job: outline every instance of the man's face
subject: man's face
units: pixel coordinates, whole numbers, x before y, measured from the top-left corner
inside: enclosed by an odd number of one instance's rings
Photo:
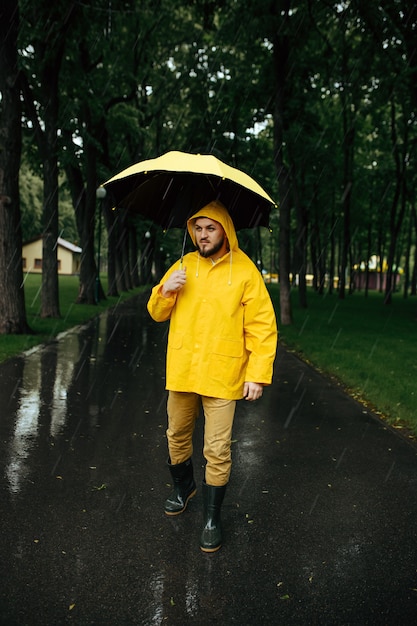
[[[223,228],[220,223],[210,218],[202,217],[195,220],[195,228],[196,244],[201,256],[207,258],[214,257],[217,259],[224,255],[227,251],[227,239]]]

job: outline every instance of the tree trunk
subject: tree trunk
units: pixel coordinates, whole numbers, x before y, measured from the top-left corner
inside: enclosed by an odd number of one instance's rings
[[[348,65],[349,57],[349,52],[344,34],[342,57],[342,78],[343,84],[340,93],[342,108],[343,132],[342,151],[343,149],[343,190],[342,203],[343,225],[343,238],[342,242],[338,298],[345,299],[346,278],[351,269],[348,266],[349,252],[351,241],[351,203],[353,184],[354,158],[355,122],[355,109],[352,94],[352,76],[351,71]]]
[[[1,292],[0,305],[0,334],[21,334],[32,332],[27,324],[24,295],[22,263],[22,243],[19,195],[19,173],[21,153],[21,112],[20,91],[18,77],[17,44],[19,21],[18,0],[3,0],[0,6],[0,92],[2,96],[1,103],[0,140],[0,288]]]
[[[125,212],[119,212],[116,221],[116,273],[117,287],[118,291],[125,292],[131,288],[130,279],[129,257],[128,250],[128,232],[126,224],[126,220],[127,218]]]
[[[317,229],[316,216],[315,214],[314,219],[312,226],[312,230],[310,244],[310,251],[311,261],[313,276],[313,280],[312,284],[314,291],[318,292],[318,265],[317,242]]]
[[[77,7],[75,3],[69,3],[67,10],[63,12],[56,4],[50,6],[39,4],[35,6],[28,3],[27,11],[34,24],[48,23],[48,27],[41,34],[37,29],[33,30],[31,45],[33,49],[33,66],[29,71],[30,81],[27,76],[22,79],[21,84],[27,115],[32,123],[42,163],[44,180],[43,231],[41,306],[41,317],[60,317],[57,249],[58,231],[58,144],[59,76],[64,53],[67,34],[77,14]]]
[[[366,261],[365,272],[365,297],[369,296],[368,295],[369,289],[369,261],[371,257],[372,251],[372,225],[371,220],[368,224],[367,243]]]
[[[405,135],[402,139],[403,153],[404,154],[400,155],[398,144],[396,121],[396,114],[395,103],[391,104],[391,132],[392,148],[396,169],[396,179],[394,195],[391,205],[390,216],[390,233],[391,235],[387,258],[387,272],[384,299],[384,304],[391,304],[392,300],[392,295],[395,285],[395,276],[394,267],[397,242],[405,212],[406,204],[406,158],[408,142],[408,136],[407,127],[405,127]],[[398,204],[401,198],[400,209],[397,216]]]
[[[411,210],[411,220],[413,225],[414,237],[414,247],[413,270],[411,276],[410,293],[411,297],[417,295],[417,214],[414,197],[413,200]]]
[[[262,272],[264,270],[263,249],[261,235],[260,230],[260,226],[256,227],[254,233],[256,245],[256,264],[258,268],[258,270]]]
[[[329,271],[329,279],[328,292],[330,295],[333,294],[334,289],[335,271],[336,246],[335,235],[335,227],[336,223],[335,210],[335,200],[334,195],[332,195],[331,208],[330,238],[330,248]]]
[[[343,115],[344,119],[344,136],[343,147],[344,169],[344,191],[342,201],[344,221],[343,222],[343,234],[340,269],[339,280],[339,290],[338,295],[340,299],[344,299],[345,295],[346,282],[346,278],[348,270],[348,264],[350,241],[350,216],[351,200],[353,180],[353,156],[354,134],[354,128],[348,121],[349,116],[346,109],[347,104],[345,102]]]
[[[50,154],[48,150],[49,155],[44,161],[44,188],[43,223],[42,268],[41,301],[41,318],[60,318],[59,299],[58,266],[57,246],[59,228],[58,223],[58,169],[57,165],[56,154]],[[56,147],[56,141],[52,137],[56,132],[56,127],[50,127],[46,121],[46,132],[49,136],[48,145]]]
[[[58,189],[59,185],[58,164],[58,109],[59,105],[58,84],[59,69],[61,62],[62,52],[59,47],[56,53],[52,54],[44,64],[41,73],[41,99],[43,106],[43,120],[45,128],[40,144],[43,166],[43,180],[44,198],[42,220],[43,226],[41,305],[41,318],[60,318],[59,297],[58,266],[58,240],[59,232],[58,209]],[[40,49],[44,51],[43,45]]]
[[[80,283],[77,303],[88,304],[93,304],[105,297],[102,288],[99,278],[99,269],[97,266],[95,258],[95,228],[96,206],[98,211],[102,212],[102,204],[99,200],[99,206],[96,196],[97,183],[96,166],[96,148],[92,143],[88,143],[85,148],[86,178],[86,185],[85,202],[80,206],[81,212],[78,219],[80,226],[79,234],[80,232],[82,250],[80,268]],[[90,127],[88,110],[84,115],[84,119],[88,121],[86,126]]]
[[[140,284],[144,285],[148,284],[152,282],[152,264],[155,254],[155,232],[153,228],[149,233],[150,237],[144,236],[141,243],[140,264]]]
[[[284,139],[286,95],[288,72],[289,43],[288,37],[280,31],[275,34],[273,40],[273,49],[275,84],[276,91],[273,115],[274,127],[274,144],[275,164],[278,182],[279,212],[279,272],[280,294],[280,306],[281,324],[286,325],[292,324],[292,313],[290,295],[290,222],[291,207],[290,202],[290,188],[289,171],[284,161]],[[290,2],[285,2],[285,14],[288,19]]]
[[[291,288],[290,283],[290,205],[289,195],[290,190],[288,169],[284,165],[278,153],[275,159],[278,172],[279,195],[280,199],[279,238],[279,272],[280,294],[280,302],[281,322],[284,326],[292,324],[292,313],[290,295]]]
[[[294,273],[298,275],[298,290],[299,304],[301,308],[307,308],[307,285],[306,281],[307,263],[308,220],[308,212],[306,206],[301,202],[298,190],[297,185],[293,182],[297,223],[297,235],[294,250]],[[293,174],[295,173],[295,168],[291,167]]]
[[[43,115],[44,131],[40,138],[39,146],[42,158],[43,168],[43,212],[42,216],[43,232],[42,264],[41,307],[41,318],[60,318],[59,301],[58,260],[58,237],[59,233],[58,210],[58,188],[59,184],[58,165],[58,110],[59,106],[58,83],[59,70],[62,56],[62,49],[60,45],[53,54],[47,55],[41,69],[40,92],[40,98],[43,105]],[[38,54],[45,53],[45,46],[41,44],[38,50]]]
[[[104,215],[108,236],[108,249],[107,266],[108,286],[107,295],[118,297],[119,295],[117,284],[117,269],[116,258],[117,252],[116,247],[117,243],[117,229],[116,225],[117,221],[116,212],[112,210],[111,204],[109,204],[108,196],[106,196],[104,207]]]
[[[35,97],[25,74],[21,78],[21,86],[27,114],[33,126],[43,167],[43,211],[42,218],[43,234],[42,257],[41,312],[41,318],[60,317],[59,304],[57,243],[58,237],[58,150],[57,139],[58,117],[58,74],[60,62],[60,58],[50,55],[40,71],[40,95]],[[40,124],[36,102],[37,97],[43,103],[44,118]],[[37,54],[41,59],[45,54],[45,48],[42,44]]]
[[[131,278],[132,286],[137,288],[140,284],[139,271],[138,255],[137,236],[135,225],[130,222],[129,227],[129,254],[130,258]]]

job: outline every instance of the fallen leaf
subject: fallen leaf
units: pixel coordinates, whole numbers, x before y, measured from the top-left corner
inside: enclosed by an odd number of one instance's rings
[[[93,486],[93,490],[95,490],[99,491],[103,490],[107,488],[107,484],[105,483],[104,483],[99,486]]]
[[[75,605],[75,603],[69,605],[69,609],[70,611],[74,609]]]

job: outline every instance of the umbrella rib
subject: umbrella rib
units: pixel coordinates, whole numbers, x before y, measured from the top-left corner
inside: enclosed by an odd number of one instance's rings
[[[173,178],[171,177],[170,181],[166,189],[162,199],[165,200],[166,197],[169,192],[170,189],[173,183]]]
[[[206,176],[207,180],[208,180],[209,184],[211,187],[214,193],[215,189],[215,188],[212,181],[209,176]]]

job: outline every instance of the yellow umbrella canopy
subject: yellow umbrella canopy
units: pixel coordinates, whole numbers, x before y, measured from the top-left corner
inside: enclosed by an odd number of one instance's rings
[[[170,151],[157,158],[138,162],[109,179],[103,185],[112,198],[116,208],[124,209],[152,220],[164,228],[177,227],[184,227],[188,218],[212,200],[220,200],[227,208],[234,222],[236,229],[249,228],[259,225],[269,226],[269,214],[274,202],[266,192],[252,177],[238,169],[228,165],[213,155],[207,154],[193,154],[177,151]]]

